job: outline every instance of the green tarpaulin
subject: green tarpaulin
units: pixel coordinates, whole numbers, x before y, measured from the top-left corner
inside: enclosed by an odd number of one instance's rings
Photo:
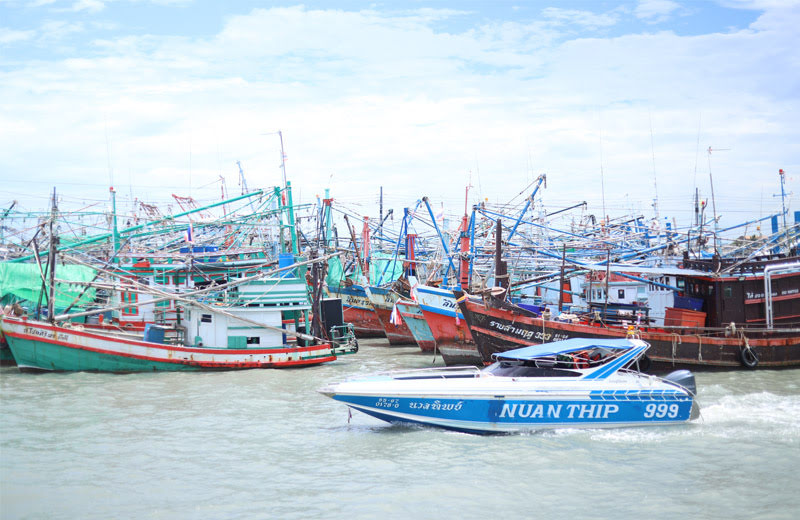
[[[381,253],[373,253],[370,260],[370,282],[373,284],[384,284],[396,280],[401,276],[403,268],[402,267],[403,257],[399,257],[395,260],[393,254]],[[329,286],[339,286],[344,278],[343,267],[338,256],[329,260],[326,281]],[[357,283],[362,283],[361,268],[357,266],[355,272],[347,276]]]
[[[37,264],[29,264],[0,262],[0,301],[3,305],[14,302],[25,301],[30,302],[34,305],[39,301],[39,297],[42,286],[42,276]],[[78,282],[88,282],[93,280],[96,274],[96,269],[75,265],[62,265],[58,264],[55,273],[57,279]],[[76,297],[83,291],[85,285],[65,282],[57,282],[55,293],[55,307],[63,308],[71,304]],[[93,302],[95,295],[95,289],[88,289],[77,304],[87,304]],[[42,297],[42,304],[47,301],[47,294]]]

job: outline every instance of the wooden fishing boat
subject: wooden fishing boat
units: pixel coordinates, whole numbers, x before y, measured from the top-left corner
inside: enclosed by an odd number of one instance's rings
[[[717,269],[706,276],[685,276],[682,281],[687,295],[702,304],[702,311],[677,308],[668,309],[667,325],[660,327],[637,326],[634,322],[616,325],[572,317],[564,319],[539,314],[489,295],[479,298],[457,292],[459,306],[474,338],[483,363],[491,363],[492,355],[528,345],[574,338],[625,338],[631,327],[636,327],[640,337],[652,346],[648,354],[654,369],[678,367],[705,368],[774,368],[800,366],[800,328],[797,324],[800,313],[800,264],[796,258],[778,258],[772,260],[741,262],[738,268],[720,276],[720,260],[715,260]],[[688,266],[695,270],[704,267],[698,261]]]
[[[16,363],[4,335],[0,329],[0,366],[12,366],[16,364]]]
[[[359,285],[342,285],[335,287],[327,286],[326,291],[329,297],[334,298],[338,298],[342,300],[344,321],[348,323],[352,323],[357,337],[360,338],[374,338],[385,337],[385,332],[378,316],[371,304],[363,287]]]
[[[373,308],[380,321],[382,327],[390,345],[403,345],[416,344],[416,341],[408,326],[397,312],[395,312],[395,305],[401,296],[388,287],[383,287],[371,286],[366,289],[366,293]]]
[[[459,310],[453,291],[437,287],[423,286],[417,286],[416,291],[419,305],[436,343],[436,350],[441,354],[446,366],[452,366],[476,364],[481,364],[481,358],[463,315]]]
[[[200,290],[182,295],[155,291],[157,297],[144,303],[149,306],[168,300],[180,302],[179,321],[165,325],[146,324],[142,332],[123,328],[115,331],[66,322],[62,325],[55,323],[70,316],[54,316],[50,322],[35,320],[22,316],[4,316],[0,326],[20,370],[137,372],[142,371],[271,368],[317,365],[336,360],[337,354],[349,352],[350,346],[334,345],[298,331],[303,317],[312,311],[304,279],[289,276],[282,278],[245,278],[220,285],[218,291]]]
[[[436,346],[435,340],[432,332],[422,312],[418,303],[410,300],[398,300],[396,304],[398,312],[411,332],[417,344],[423,352],[432,352]]]
[[[297,347],[285,345],[264,349],[256,340],[265,339],[263,334],[248,335],[244,340],[254,342],[239,348],[224,346],[205,346],[203,341],[187,346],[163,343],[163,331],[156,326],[149,325],[143,337],[121,332],[93,332],[78,325],[63,326],[21,317],[4,316],[0,325],[7,339],[20,371],[83,371],[126,372],[269,368],[294,367],[316,365],[336,360],[330,344]],[[213,323],[221,317],[212,313],[202,313],[200,319]],[[234,337],[229,336],[229,345],[235,345]]]

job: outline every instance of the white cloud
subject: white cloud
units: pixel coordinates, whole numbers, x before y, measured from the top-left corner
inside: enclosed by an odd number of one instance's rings
[[[103,10],[105,7],[105,2],[102,0],[76,0],[70,9],[71,11],[78,12],[85,11],[91,13],[96,13]]]
[[[565,23],[570,23],[591,28],[606,27],[615,25],[618,21],[618,15],[612,12],[603,14],[597,14],[587,11],[557,8],[550,7],[542,10],[542,14],[545,18]]]
[[[8,44],[30,40],[36,35],[35,31],[29,30],[14,30],[6,28],[0,28],[0,45],[4,44]]]
[[[725,7],[744,9],[755,10],[780,9],[786,9],[800,6],[800,0],[716,0],[719,4]]]
[[[38,30],[38,37],[37,41],[41,43],[49,44],[56,41],[62,40],[68,36],[78,33],[84,32],[85,28],[83,23],[79,22],[72,23],[59,20],[51,20],[43,23]]]
[[[659,23],[669,19],[674,12],[680,8],[679,4],[671,0],[640,0],[633,13],[639,18],[651,23]]]
[[[215,182],[220,173],[230,175],[228,185],[235,185],[235,160],[241,160],[251,185],[270,186],[280,182],[278,137],[263,134],[282,129],[288,157],[287,172],[305,199],[327,187],[332,173],[334,198],[376,195],[379,185],[401,205],[425,195],[457,208],[471,170],[475,197],[506,200],[542,171],[549,174],[545,203],[554,206],[585,200],[599,205],[601,165],[605,174],[606,201],[613,211],[647,210],[653,197],[653,156],[663,212],[689,211],[695,183],[708,195],[708,159],[701,151],[710,146],[732,149],[712,157],[720,213],[728,213],[731,224],[740,213],[760,207],[759,193],[766,193],[763,205],[769,209],[777,168],[800,171],[798,85],[796,16],[764,14],[749,30],[684,38],[668,31],[611,38],[567,38],[559,23],[580,20],[586,25],[612,24],[614,17],[594,19],[562,10],[543,20],[484,23],[459,33],[436,32],[431,23],[448,13],[315,10],[295,7],[257,10],[227,19],[221,32],[207,39],[143,36],[93,41],[92,53],[0,71],[0,172],[31,172],[41,185],[67,178],[106,186],[110,160],[117,185],[132,181],[135,195],[158,198],[172,193],[217,196],[218,188],[199,190],[198,186]],[[105,198],[107,187],[83,188],[83,194]]]

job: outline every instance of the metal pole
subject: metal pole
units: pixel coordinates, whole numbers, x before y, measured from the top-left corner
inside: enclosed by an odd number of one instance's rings
[[[564,283],[565,264],[566,258],[566,244],[562,244],[562,264],[561,262],[560,276],[559,301],[558,308],[560,314],[563,310]]]
[[[55,293],[55,285],[56,251],[58,240],[54,233],[55,221],[57,215],[56,196],[56,192],[54,187],[53,193],[50,224],[50,248],[48,257],[49,271],[49,289],[48,312],[48,321],[54,323],[54,319],[55,307],[54,303]]]

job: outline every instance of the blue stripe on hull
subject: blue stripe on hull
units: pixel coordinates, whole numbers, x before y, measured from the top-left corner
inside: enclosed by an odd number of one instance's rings
[[[419,304],[420,308],[435,314],[438,314],[455,318],[456,314],[462,321],[464,318],[460,311],[451,311],[443,309],[439,307],[435,307]]]
[[[404,422],[430,424],[447,428],[469,431],[503,431],[532,430],[559,427],[606,427],[628,425],[672,424],[688,421],[691,415],[692,399],[686,395],[649,397],[603,400],[596,399],[564,400],[448,399],[413,398],[337,395],[333,399],[349,404],[370,415],[392,422]]]

